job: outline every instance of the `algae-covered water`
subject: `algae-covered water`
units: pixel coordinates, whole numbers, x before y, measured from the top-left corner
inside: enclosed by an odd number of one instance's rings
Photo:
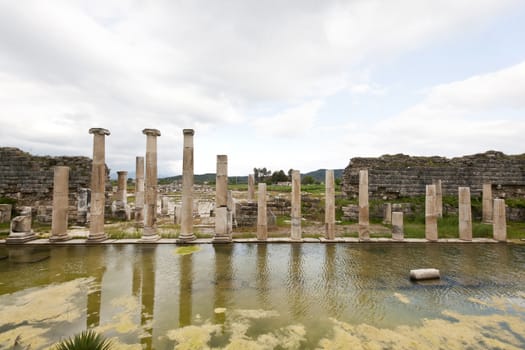
[[[525,246],[500,244],[362,244],[239,244],[190,246],[154,245],[63,246],[59,247],[0,247],[0,300],[0,349],[10,349],[17,337],[32,349],[46,349],[61,339],[91,327],[113,340],[116,349],[344,349],[353,348],[434,349],[438,348],[525,349]],[[437,267],[443,276],[440,281],[412,282],[408,279],[409,269]]]

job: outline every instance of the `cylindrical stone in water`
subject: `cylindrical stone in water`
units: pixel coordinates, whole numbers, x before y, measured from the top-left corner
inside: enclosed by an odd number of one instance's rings
[[[397,240],[403,240],[404,238],[404,227],[403,216],[403,212],[392,212],[392,239]]]
[[[368,190],[368,170],[364,169],[359,171],[359,211],[358,226],[359,240],[370,240],[369,231],[369,213]]]
[[[504,199],[495,199],[493,209],[493,238],[498,241],[506,241],[507,239],[506,218],[506,214],[505,203]]]
[[[335,191],[334,170],[326,170],[325,177],[325,238],[329,240],[335,240]]]
[[[257,222],[257,240],[267,240],[267,214],[266,191],[266,183],[258,183],[258,199]]]
[[[458,187],[459,219],[459,237],[461,240],[472,241],[472,219],[471,208],[470,187]]]
[[[436,204],[436,189],[435,185],[426,185],[425,215],[425,238],[430,241],[437,241],[438,239],[437,221]]]
[[[482,197],[482,221],[485,223],[492,223],[493,215],[493,209],[492,188],[492,184],[488,183],[484,183],[486,184],[483,184]]]
[[[440,277],[440,273],[438,269],[430,268],[426,268],[428,269],[418,269],[410,270],[410,279],[413,280],[422,280],[435,279],[439,279]]]
[[[50,240],[53,241],[65,240],[69,238],[67,234],[69,199],[69,167],[65,166],[56,166],[54,170],[53,201],[52,222],[51,234]]]
[[[292,170],[292,196],[291,207],[291,240],[301,240],[302,236],[301,227],[301,181],[300,172],[297,170]]]

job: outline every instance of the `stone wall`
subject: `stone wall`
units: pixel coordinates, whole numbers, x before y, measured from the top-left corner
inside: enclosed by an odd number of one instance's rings
[[[348,166],[344,171],[342,189],[344,194],[349,198],[358,198],[359,169],[369,169],[369,192],[371,198],[388,200],[406,197],[421,196],[425,195],[425,185],[429,184],[438,179],[442,180],[443,195],[457,195],[458,186],[470,186],[472,196],[481,196],[482,183],[491,183],[494,197],[507,198],[525,198],[525,154],[517,155],[508,155],[495,151],[489,151],[484,153],[449,159],[442,157],[413,157],[401,154],[395,155],[386,155],[376,158],[352,158]]]
[[[69,220],[74,222],[77,218],[78,193],[83,189],[90,187],[92,160],[87,157],[65,157],[35,156],[16,148],[0,148],[0,197],[9,197],[17,200],[17,206],[33,206],[33,213],[39,221],[50,222],[53,190],[54,166],[70,166],[69,183]],[[109,169],[107,169],[107,182],[109,185]]]

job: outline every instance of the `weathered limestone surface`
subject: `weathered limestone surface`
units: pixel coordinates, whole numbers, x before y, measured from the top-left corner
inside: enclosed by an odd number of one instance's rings
[[[385,203],[384,206],[384,210],[383,223],[386,224],[391,224],[392,222],[392,203]]]
[[[105,162],[105,136],[110,135],[108,130],[101,128],[93,128],[88,131],[94,136],[93,141],[93,157],[91,183],[91,200],[90,223],[90,231],[88,237],[88,241],[98,241],[105,240],[107,236],[104,231],[105,199],[105,181],[107,176]]]
[[[232,202],[231,193],[228,189],[228,173],[227,171],[228,163],[227,155],[217,155],[216,182],[216,197],[215,220],[215,229],[214,242],[230,242],[232,238]]]
[[[255,183],[254,174],[249,174],[248,177],[248,201],[254,201],[255,199]]]
[[[11,220],[12,205],[10,204],[0,204],[0,223],[4,223],[12,221]]]
[[[430,241],[437,241],[438,239],[437,219],[436,200],[436,189],[435,185],[426,185],[425,212],[425,238]]]
[[[119,219],[124,220],[131,220],[131,212],[129,207],[127,203],[127,179],[128,171],[117,171],[118,178],[117,186],[118,184],[117,193],[115,194],[114,211],[114,216]]]
[[[472,241],[472,217],[471,208],[470,187],[458,187],[459,219],[459,237],[461,240]]]
[[[392,215],[392,239],[397,240],[403,240],[404,238],[404,227],[403,216],[403,212],[393,212]]]
[[[329,240],[335,240],[335,189],[334,170],[326,170],[325,177],[325,238]]]
[[[32,208],[28,206],[24,206],[20,208],[20,215],[12,219],[10,229],[10,233],[5,242],[9,244],[14,244],[23,243],[37,238],[31,228],[32,220]]]
[[[301,210],[301,180],[300,171],[296,170],[292,170],[292,177],[291,212],[291,240],[301,240],[302,238],[301,219],[302,221]]]
[[[67,240],[70,238],[67,233],[68,223],[68,219],[69,195],[68,191],[69,187],[69,167],[63,166],[55,166],[54,177],[53,200],[52,223],[50,241],[62,241]]]
[[[370,240],[369,231],[369,217],[368,184],[368,170],[364,169],[359,171],[359,211],[358,232],[360,240]]]
[[[138,227],[143,227],[144,223],[144,198],[145,200],[144,193],[144,157],[140,156],[136,156],[136,167],[135,190],[135,222]]]
[[[157,139],[161,134],[159,130],[155,129],[144,129],[142,133],[146,135],[146,155],[145,160],[146,164],[145,175],[145,192],[144,215],[144,227],[141,241],[148,242],[153,242],[161,238],[156,232],[157,204]]]
[[[506,218],[505,207],[505,199],[495,199],[493,206],[493,238],[498,241],[502,241],[503,242],[507,240]]]
[[[441,179],[438,179],[433,181],[433,183],[436,187],[436,210],[438,218],[444,217],[443,216],[443,199],[442,201],[443,196],[442,187],[442,183]]]
[[[411,157],[403,154],[391,155],[386,155],[376,158],[352,158],[348,167],[344,170],[342,189],[344,194],[351,198],[358,198],[359,170],[364,169],[369,169],[369,189],[371,198],[388,199],[403,197],[421,196],[425,194],[425,185],[430,184],[435,180],[442,179],[443,194],[453,194],[460,186],[469,186],[473,196],[480,196],[483,183],[492,183],[495,197],[525,197],[525,154],[517,155],[508,155],[495,151],[489,151],[484,153],[449,159],[442,157]]]
[[[266,183],[258,183],[258,196],[257,219],[257,240],[266,240],[268,237],[267,213],[266,190]]]
[[[77,221],[77,204],[79,200],[80,191],[85,190],[90,187],[91,183],[92,160],[87,157],[63,157],[35,156],[16,148],[6,148],[0,147],[0,197],[16,198],[18,206],[32,206],[38,208],[38,206],[52,206],[53,183],[55,166],[67,166],[71,168],[69,179],[69,197],[70,206],[68,217],[73,222]],[[106,166],[106,178],[109,179],[109,171]],[[84,218],[78,223],[85,224],[85,213]]]
[[[492,184],[488,183],[484,183],[482,189],[482,221],[485,223],[492,223],[493,213],[493,207],[492,188]]]
[[[181,232],[179,238],[181,242],[191,241],[197,239],[193,232],[193,193],[194,171],[194,143],[193,139],[194,133],[194,129],[183,129],[183,143],[184,147],[183,152],[183,166],[182,175],[183,179],[181,213]]]

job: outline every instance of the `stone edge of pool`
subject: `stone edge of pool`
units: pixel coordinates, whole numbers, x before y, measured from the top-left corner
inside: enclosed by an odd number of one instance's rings
[[[392,243],[396,244],[411,243],[427,243],[431,244],[442,243],[459,243],[463,244],[476,243],[498,243],[525,244],[525,239],[516,239],[503,242],[488,238],[474,238],[470,241],[461,240],[456,238],[450,239],[439,239],[436,241],[429,241],[425,239],[412,239],[396,240],[389,238],[371,238],[368,240],[361,240],[358,238],[340,237],[333,240],[328,240],[324,238],[304,238],[300,240],[293,240],[289,238],[269,238],[264,241],[259,240],[255,238],[234,238],[230,243]],[[51,242],[46,238],[44,239],[37,239],[22,243],[12,244],[7,244],[5,240],[0,240],[0,244],[5,245],[25,245],[29,246],[34,245],[51,245],[55,246],[68,245],[93,245],[116,244],[229,244],[227,243],[218,243],[213,241],[213,238],[202,238],[191,241],[180,242],[177,238],[162,238],[158,240],[150,242],[145,242],[140,239],[109,239],[98,242],[89,242],[85,239],[71,239],[66,241],[56,242]]]

